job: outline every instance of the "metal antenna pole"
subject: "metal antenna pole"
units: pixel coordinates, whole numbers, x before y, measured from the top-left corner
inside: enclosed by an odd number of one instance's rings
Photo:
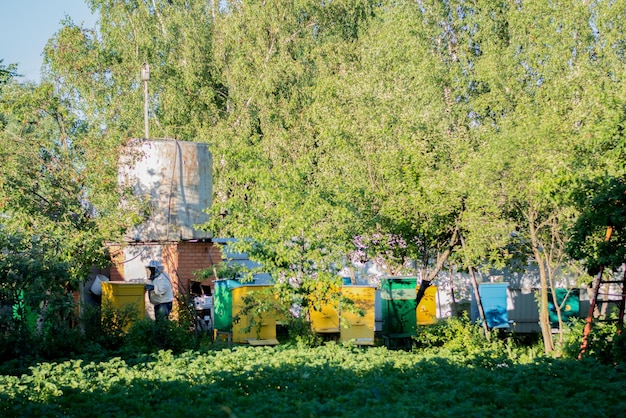
[[[141,79],[144,84],[144,125],[145,139],[149,139],[148,110],[149,109],[148,102],[148,83],[150,76],[150,69],[148,63],[143,63],[141,71]]]

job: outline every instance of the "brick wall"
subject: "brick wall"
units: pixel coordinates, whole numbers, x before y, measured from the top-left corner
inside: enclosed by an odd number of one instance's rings
[[[220,246],[210,242],[192,242],[185,241],[177,243],[178,255],[177,275],[182,286],[188,291],[191,280],[198,281],[194,273],[201,270],[208,269],[222,261],[222,256]],[[211,284],[213,279],[209,279],[201,281],[205,284]]]
[[[165,243],[161,244],[155,243],[136,244],[140,246],[160,245],[161,249],[161,259],[166,271],[169,275],[175,292],[181,292],[188,293],[190,286],[190,281],[198,281],[194,273],[201,270],[208,269],[222,261],[222,255],[220,245],[209,242],[201,242],[179,241],[180,242]],[[110,280],[114,281],[121,280],[128,280],[124,272],[125,259],[124,250],[118,245],[110,245],[109,250],[111,257]],[[202,280],[202,284],[209,285],[213,282],[213,278]]]
[[[178,273],[179,265],[179,261],[177,243],[171,243],[169,244],[164,244],[161,246],[162,250],[162,261],[165,270],[169,275],[174,292],[184,290],[180,288],[180,281]]]
[[[112,264],[111,263],[109,279],[112,281],[124,281],[124,253],[119,245],[109,245],[108,248]]]

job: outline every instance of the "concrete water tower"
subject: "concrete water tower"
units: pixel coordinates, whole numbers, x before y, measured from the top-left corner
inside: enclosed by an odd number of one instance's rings
[[[213,245],[211,233],[196,228],[209,220],[206,210],[210,208],[212,201],[212,157],[207,144],[169,139],[135,139],[130,141],[123,151],[119,161],[118,182],[120,186],[130,189],[134,196],[147,203],[148,209],[146,220],[128,230],[124,242],[112,247],[113,265],[111,272],[111,280],[142,281],[145,275],[145,266],[150,259],[162,260],[173,282],[174,287],[181,291],[189,289],[195,271],[209,267],[221,261],[221,254],[218,246]]]
[[[149,211],[147,219],[142,223],[130,229],[127,234],[127,241],[165,241],[211,239],[211,233],[199,230],[195,227],[208,221],[208,216],[205,210],[211,207],[212,187],[212,159],[208,144],[165,139],[163,140],[133,140],[127,146],[120,159],[118,181],[120,185],[131,189],[134,196],[148,201]]]
[[[150,260],[160,260],[171,279],[175,293],[189,294],[196,277],[194,273],[211,267],[221,261],[220,248],[212,242],[212,234],[196,228],[209,220],[206,211],[210,208],[212,196],[212,159],[208,144],[170,139],[149,139],[149,107],[148,84],[150,77],[150,66],[144,62],[140,74],[144,89],[144,138],[130,140],[119,156],[118,184],[122,189],[130,190],[133,197],[145,203],[147,207],[145,219],[128,230],[122,242],[110,243],[109,248],[112,264],[109,270],[110,279],[118,289],[135,287],[120,282],[146,282],[145,267]],[[147,294],[143,294],[146,301],[146,313],[153,318],[152,306],[147,300]],[[212,283],[210,279],[197,284],[203,291]],[[143,292],[143,285],[137,288]]]

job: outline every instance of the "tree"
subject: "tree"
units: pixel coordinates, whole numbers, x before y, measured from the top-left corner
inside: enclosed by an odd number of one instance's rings
[[[239,248],[261,263],[280,282],[299,282],[292,293],[306,313],[310,303],[319,305],[321,298],[301,297],[300,292],[323,294],[339,280],[335,274],[346,253],[346,247],[354,233],[355,216],[325,180],[331,178],[335,186],[346,168],[340,168],[337,150],[324,134],[331,123],[319,124],[312,115],[316,112],[320,85],[328,74],[336,72],[343,58],[348,67],[353,59],[350,50],[362,26],[366,25],[372,6],[370,2],[351,2],[321,6],[314,2],[293,3],[277,1],[270,6],[258,2],[234,7],[218,21],[215,34],[216,58],[229,92],[227,105],[228,111],[215,132],[212,150],[217,161],[214,187],[217,194],[212,211],[212,223],[206,227],[221,235],[243,238],[238,242]],[[343,190],[349,187],[344,178]]]
[[[51,348],[64,331],[72,332],[69,327],[78,319],[72,292],[79,290],[79,284],[87,278],[91,267],[109,264],[104,242],[111,237],[126,217],[106,212],[106,208],[92,205],[93,185],[88,182],[84,150],[80,145],[84,131],[82,122],[55,93],[52,85],[45,83],[38,85],[20,83],[10,79],[0,90],[0,209],[3,218],[0,227],[0,298],[3,304],[13,304],[18,313],[6,321],[7,328],[3,330],[3,342],[12,341],[12,332],[17,331],[19,344],[10,350],[12,355],[23,353],[14,351],[18,346],[33,353],[34,347]],[[28,310],[39,317],[43,345],[31,344],[26,336],[34,330],[26,326]]]
[[[104,253],[103,236],[98,233],[99,227],[96,219],[96,209],[90,203],[90,186],[86,181],[84,169],[84,156],[78,140],[82,134],[82,125],[55,94],[51,85],[45,83],[38,86],[11,83],[4,88],[0,100],[0,110],[4,122],[0,134],[0,153],[2,157],[0,191],[2,197],[0,210],[5,216],[3,222],[5,231],[30,236],[34,240],[43,242],[52,263],[66,263],[69,269],[70,288],[76,288],[78,282],[86,277],[91,265],[102,263]],[[107,214],[99,213],[105,221]]]
[[[450,259],[467,267],[504,265],[517,256],[537,264],[541,280],[541,319],[546,351],[553,350],[547,314],[547,297],[561,262],[568,229],[576,210],[569,192],[606,178],[622,179],[624,103],[622,23],[620,7],[608,3],[589,5],[576,2],[537,4],[463,0],[405,3],[356,0],[329,2],[272,0],[268,2],[134,1],[90,0],[102,17],[98,31],[78,27],[70,21],[48,42],[46,57],[55,95],[81,118],[82,133],[71,141],[80,150],[91,202],[113,214],[118,150],[128,138],[142,136],[140,68],[145,61],[151,65],[150,109],[154,135],[209,143],[214,157],[214,204],[207,227],[217,235],[241,238],[237,245],[277,277],[334,281],[333,274],[359,249],[370,259],[378,259],[389,274],[419,273],[423,291]]]
[[[527,245],[528,257],[539,267],[540,281],[540,319],[545,351],[552,352],[553,346],[548,314],[548,292],[554,293],[554,281],[552,275],[563,260],[568,227],[575,212],[568,198],[569,190],[576,182],[577,174],[573,169],[578,162],[576,150],[583,142],[585,131],[580,127],[589,122],[587,109],[581,105],[590,76],[593,72],[590,57],[580,51],[588,51],[593,45],[593,33],[589,23],[592,19],[591,9],[584,5],[520,5],[514,8],[503,9],[502,27],[508,28],[508,42],[501,44],[486,43],[485,58],[479,64],[477,70],[490,92],[475,103],[477,111],[483,121],[492,126],[484,132],[486,145],[476,166],[483,184],[492,185],[490,190],[480,188],[481,192],[487,191],[498,220],[505,229],[500,231],[501,236],[513,235]]]
[[[601,267],[616,271],[625,261],[624,246],[624,177],[626,170],[624,163],[626,154],[624,134],[626,91],[624,84],[626,73],[624,65],[624,48],[620,33],[626,29],[621,19],[624,11],[612,3],[600,3],[594,10],[594,41],[590,49],[590,77],[585,89],[589,93],[581,97],[581,107],[586,108],[588,117],[580,123],[585,136],[577,150],[576,170],[581,174],[571,196],[580,213],[571,229],[572,239],[568,246],[568,253],[574,259],[583,260],[590,275],[596,275]],[[607,228],[611,228],[611,239],[605,240]]]
[[[3,63],[4,59],[0,59],[0,87],[8,82],[13,78],[17,76],[17,64],[10,64],[5,66]]]
[[[625,178],[614,178],[598,179],[596,183],[588,183],[587,187],[578,190],[576,195],[580,213],[572,229],[572,238],[568,246],[569,253],[575,259],[584,261],[590,275],[598,274],[601,268],[606,268],[615,272],[623,265],[626,259],[624,236],[624,228],[626,224],[626,212],[625,208],[626,192]]]
[[[238,78],[231,90],[234,126],[227,129],[230,141],[216,141],[214,149],[223,165],[217,167],[217,194],[212,228],[220,228],[225,233],[256,238],[251,242],[270,242],[273,249],[291,242],[293,237],[306,240],[311,248],[325,248],[324,259],[340,264],[354,248],[354,237],[365,237],[371,244],[376,237],[391,238],[404,244],[395,246],[399,264],[393,266],[389,257],[383,262],[391,274],[399,274],[408,259],[420,259],[420,270],[432,267],[427,280],[433,280],[449,252],[450,241],[455,244],[456,219],[462,207],[461,192],[446,187],[446,174],[454,175],[462,155],[463,139],[454,140],[455,133],[445,109],[451,104],[437,78],[447,74],[450,66],[444,62],[431,60],[436,55],[427,30],[419,27],[422,17],[417,4],[390,8],[370,7],[376,18],[359,20],[326,21],[341,18],[324,7],[312,6],[294,26],[284,34],[297,53],[285,57],[280,35],[293,17],[284,12],[280,17],[268,19],[274,11],[252,6],[234,12],[225,19],[249,21],[252,13],[262,29],[268,20],[276,23],[276,33],[270,36],[256,24],[246,24],[247,33],[232,37],[239,40],[253,38],[251,45],[239,43],[233,58],[237,64],[223,65],[234,72],[228,79]],[[387,251],[368,246],[370,259],[385,256]],[[240,60],[254,60],[256,65],[242,67]],[[399,46],[395,49],[387,48],[391,38]],[[358,22],[356,30],[341,26]],[[241,95],[238,91],[246,88],[249,93]],[[442,254],[434,267],[431,261]],[[238,106],[233,100],[240,97]]]

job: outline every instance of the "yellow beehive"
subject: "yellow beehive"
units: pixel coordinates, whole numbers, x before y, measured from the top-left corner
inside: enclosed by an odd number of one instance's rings
[[[309,313],[312,331],[318,333],[339,333],[339,317],[337,309],[333,306],[329,304],[321,305],[321,310],[319,311],[311,309]]]
[[[102,306],[106,309],[107,307],[135,316],[131,320],[127,327],[136,320],[144,319],[146,314],[145,305],[145,292],[143,283],[135,283],[110,281],[101,283],[102,289]]]
[[[337,303],[334,299],[339,293],[341,288],[340,284],[336,283],[328,284],[320,281],[315,284],[316,287],[310,296],[309,318],[312,331],[319,334],[339,334],[339,317]],[[320,311],[313,308],[313,304],[318,305]]]
[[[276,322],[277,312],[273,309],[264,312],[263,307],[267,307],[273,300],[275,296],[271,293],[271,287],[266,285],[244,285],[232,289],[233,324],[232,333],[232,341],[236,343],[247,343],[254,345],[261,343],[270,345],[277,344],[276,335]],[[252,297],[255,302],[259,302],[259,308],[253,308],[249,311],[245,313],[245,298]],[[238,321],[234,320],[238,317]]]
[[[356,344],[361,345],[374,345],[375,313],[375,287],[369,286],[344,286],[341,291],[342,296],[354,302],[354,308],[361,311],[365,314],[362,317],[358,311],[346,309],[341,309],[340,320],[341,320],[340,335],[340,341],[352,341]]]
[[[433,324],[437,322],[436,306],[437,296],[437,286],[429,286],[425,291],[424,295],[417,308],[416,313],[417,325],[429,325]]]

